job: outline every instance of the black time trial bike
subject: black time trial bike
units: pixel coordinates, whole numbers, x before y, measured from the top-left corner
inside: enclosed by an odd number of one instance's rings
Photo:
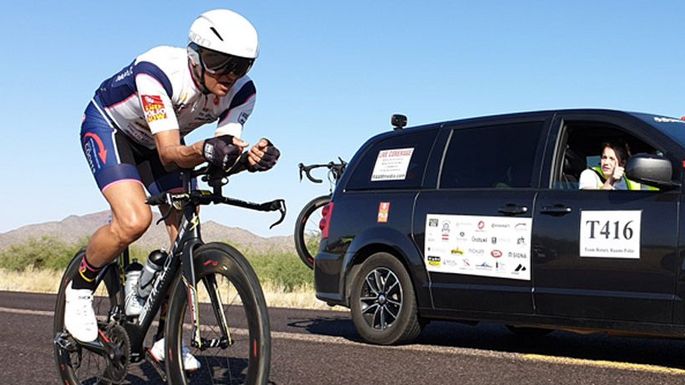
[[[314,265],[314,257],[318,251],[321,239],[320,222],[323,216],[323,209],[330,202],[335,185],[342,175],[346,167],[347,163],[339,157],[339,163],[331,162],[324,164],[318,164],[306,165],[298,163],[300,180],[305,176],[313,183],[323,183],[321,179],[316,178],[311,175],[311,171],[318,168],[324,168],[328,169],[327,175],[329,183],[329,194],[316,197],[307,203],[300,212],[296,220],[294,232],[294,237],[295,247],[298,255],[305,265],[312,269]]]
[[[54,318],[54,353],[62,384],[115,384],[125,382],[130,364],[145,360],[151,363],[163,379],[170,384],[266,384],[269,376],[271,348],[270,328],[266,302],[256,274],[244,256],[236,249],[224,243],[204,243],[201,236],[198,208],[203,205],[224,204],[260,211],[280,211],[281,217],[272,227],[282,222],[286,211],[285,202],[281,199],[263,203],[249,202],[222,196],[222,188],[228,181],[225,171],[205,167],[195,170],[187,170],[182,173],[185,191],[177,194],[166,193],[149,197],[147,203],[151,205],[170,205],[183,213],[178,235],[162,269],[156,277],[139,317],[125,315],[124,272],[129,262],[128,249],[97,276],[98,287],[93,303],[98,321],[99,333],[97,340],[88,343],[77,341],[64,328],[65,289],[78,267],[82,253],[77,254],[68,267],[60,283]],[[146,334],[156,322],[157,338],[165,336],[165,364],[154,361],[145,345]],[[200,369],[192,373],[183,370],[183,349],[188,349],[201,363]],[[194,187],[193,179],[201,176],[213,190],[200,190]],[[163,304],[168,304],[168,309],[162,310]]]

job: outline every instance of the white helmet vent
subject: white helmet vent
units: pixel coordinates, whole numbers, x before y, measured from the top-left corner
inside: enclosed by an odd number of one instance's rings
[[[224,41],[224,40],[218,32],[214,27],[210,27],[210,30],[215,33],[218,38],[222,41]]]

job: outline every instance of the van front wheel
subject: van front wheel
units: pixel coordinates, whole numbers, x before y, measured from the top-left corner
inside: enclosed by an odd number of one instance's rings
[[[418,317],[415,293],[411,280],[403,264],[391,254],[384,252],[379,252],[370,256],[362,265],[352,284],[350,304],[353,321],[359,334],[365,341],[376,344],[389,345],[407,343],[415,339],[421,333],[421,324]]]

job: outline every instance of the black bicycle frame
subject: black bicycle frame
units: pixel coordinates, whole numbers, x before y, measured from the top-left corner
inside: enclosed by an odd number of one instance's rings
[[[200,234],[200,223],[196,205],[189,202],[183,206],[183,216],[179,227],[179,231],[171,251],[161,271],[155,280],[151,291],[136,322],[124,322],[123,325],[127,332],[131,343],[131,357],[134,362],[142,359],[144,339],[162,305],[166,301],[179,270],[179,266],[183,266],[182,279],[189,291],[188,297],[191,302],[193,324],[197,326],[198,314],[198,301],[195,292],[196,283],[193,259],[193,252],[196,247],[203,244]],[[184,182],[186,182],[186,191],[190,191],[190,178],[184,173]],[[121,284],[119,280],[114,292],[121,293]],[[110,264],[109,268],[120,269],[118,264]],[[125,311],[123,309],[112,309],[113,313]],[[199,341],[199,333],[194,333],[194,337]],[[102,276],[106,276],[105,271]]]

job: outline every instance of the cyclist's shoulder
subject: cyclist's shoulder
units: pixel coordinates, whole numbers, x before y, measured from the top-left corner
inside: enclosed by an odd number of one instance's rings
[[[150,70],[150,68],[162,72],[168,76],[177,76],[181,74],[185,74],[188,70],[188,62],[186,49],[182,48],[167,46],[157,46],[137,56],[134,62],[136,67],[141,70]]]
[[[184,48],[163,45],[154,47],[136,57],[136,63],[145,61],[155,63],[163,63],[181,60],[187,65],[187,50]]]
[[[221,98],[229,102],[235,99],[240,104],[246,100],[256,95],[256,88],[253,80],[247,75],[238,78],[231,88],[228,94]]]
[[[249,76],[246,75],[236,80],[229,91],[225,96],[219,97],[215,103],[215,108],[220,112],[226,112],[240,106],[249,106],[253,105],[256,97],[256,88],[253,81]]]

